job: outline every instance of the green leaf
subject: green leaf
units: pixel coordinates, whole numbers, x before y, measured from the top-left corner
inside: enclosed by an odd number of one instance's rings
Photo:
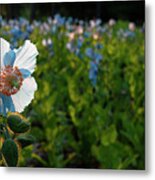
[[[5,140],[3,145],[2,148],[2,153],[7,165],[10,167],[14,167],[17,166],[18,160],[18,149],[16,144],[12,139],[8,139],[6,140]]]
[[[69,105],[69,111],[71,118],[72,121],[74,125],[78,126],[78,122],[76,118],[76,109],[71,105]]]
[[[78,102],[80,98],[77,91],[77,85],[74,80],[75,79],[69,79],[68,82],[68,88],[70,99],[74,102]]]
[[[117,133],[115,125],[111,125],[111,126],[107,128],[107,129],[103,131],[102,135],[101,140],[102,145],[107,146],[115,142],[117,137]]]
[[[7,121],[9,128],[15,133],[23,133],[27,132],[30,128],[30,123],[25,120],[21,115],[16,114],[12,114],[8,116]]]
[[[126,169],[133,165],[135,162],[138,156],[133,152],[131,147],[129,146],[116,141],[115,143],[108,145],[110,146],[106,146],[100,145],[101,146],[93,145],[92,148],[92,153],[100,163],[101,167],[105,169]]]
[[[35,142],[35,138],[31,135],[21,135],[17,137],[16,140],[18,141],[22,148],[23,148],[32,144]]]

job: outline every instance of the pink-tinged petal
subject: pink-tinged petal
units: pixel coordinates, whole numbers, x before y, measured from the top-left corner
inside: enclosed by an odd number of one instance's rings
[[[28,40],[26,40],[24,45],[15,51],[16,53],[16,58],[14,64],[14,66],[16,66],[20,69],[26,69],[32,73],[33,73],[36,66],[36,57],[38,54],[38,52],[36,46]]]
[[[3,68],[4,66],[4,58],[6,53],[10,51],[10,46],[9,42],[8,42],[2,38],[0,38],[0,68]]]
[[[18,93],[15,94],[11,96],[12,98],[15,109],[15,111],[19,112],[19,113],[23,111],[25,107],[29,105],[34,97],[34,94],[37,89],[37,85],[35,79],[32,77],[28,77],[30,78],[26,78],[23,82],[23,86],[22,84],[21,88]]]

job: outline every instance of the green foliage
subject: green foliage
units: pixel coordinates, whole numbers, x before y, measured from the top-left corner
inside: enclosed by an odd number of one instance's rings
[[[36,141],[35,140],[33,136],[28,134],[29,135],[21,135],[16,138],[17,142],[18,141],[22,148],[23,148],[32,144]]]
[[[46,34],[41,34],[39,28],[36,28],[30,37],[31,41],[36,43],[39,53],[36,70],[34,75],[38,84],[38,89],[32,103],[26,110],[24,114],[32,123],[31,133],[36,139],[36,143],[32,146],[26,147],[32,139],[27,136],[19,136],[16,140],[20,142],[22,147],[25,147],[22,151],[22,158],[20,166],[59,167],[84,168],[141,169],[145,169],[145,153],[144,148],[145,140],[144,117],[145,113],[144,104],[145,67],[144,50],[144,35],[137,27],[134,37],[120,37],[116,34],[120,28],[128,29],[128,22],[118,21],[114,27],[108,30],[109,34],[105,32],[99,40],[95,40],[91,37],[85,38],[81,51],[83,55],[82,59],[67,50],[66,45],[68,41],[64,27],[59,27],[58,31],[54,34],[50,32]],[[92,86],[88,76],[90,60],[85,54],[85,50],[88,46],[93,48],[98,42],[104,47],[98,52],[105,57],[100,63],[96,87]],[[54,55],[50,56],[48,48],[42,45],[42,39],[51,38],[53,42]],[[18,125],[12,121],[8,122],[10,129]]]
[[[7,166],[11,167],[15,167],[17,165],[18,161],[18,149],[16,143],[11,139],[6,139],[3,144],[2,149],[2,155],[3,155],[6,162]]]
[[[27,132],[30,128],[30,123],[25,120],[24,119],[23,117],[16,114],[12,114],[8,116],[7,121],[9,128],[15,133],[23,133]]]
[[[33,136],[28,134],[23,134],[30,128],[30,124],[21,114],[15,113],[8,113],[10,114],[6,117],[4,117],[0,116],[0,165],[12,167],[16,167],[18,165],[20,157],[21,148],[24,148],[34,143],[34,141],[35,141]]]
[[[106,130],[104,130],[102,134],[101,141],[102,145],[107,146],[115,142],[117,137],[117,133],[116,129],[114,125],[109,126]]]

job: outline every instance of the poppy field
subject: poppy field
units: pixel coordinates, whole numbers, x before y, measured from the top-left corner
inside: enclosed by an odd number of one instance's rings
[[[65,168],[86,168],[109,169],[145,169],[145,110],[144,106],[145,102],[145,46],[144,42],[145,38],[145,30],[144,25],[138,25],[133,22],[122,20],[109,19],[106,23],[99,19],[95,19],[87,21],[77,19],[70,17],[65,17],[57,14],[53,17],[49,17],[42,20],[34,20],[31,22],[23,18],[6,20],[0,16],[0,36],[9,42],[13,51],[23,45],[26,40],[30,40],[36,47],[38,52],[36,59],[36,66],[35,71],[31,73],[35,79],[37,85],[32,102],[20,113],[31,123],[31,128],[28,132],[33,138],[32,143],[26,143],[20,154],[18,162],[18,167],[42,167]],[[5,94],[1,89],[0,94]],[[0,104],[1,109],[4,104]]]

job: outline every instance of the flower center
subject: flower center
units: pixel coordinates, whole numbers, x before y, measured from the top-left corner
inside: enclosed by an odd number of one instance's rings
[[[15,94],[18,92],[22,84],[23,80],[22,74],[18,68],[16,67],[6,66],[4,69],[0,70],[0,93],[1,93],[8,96]]]

